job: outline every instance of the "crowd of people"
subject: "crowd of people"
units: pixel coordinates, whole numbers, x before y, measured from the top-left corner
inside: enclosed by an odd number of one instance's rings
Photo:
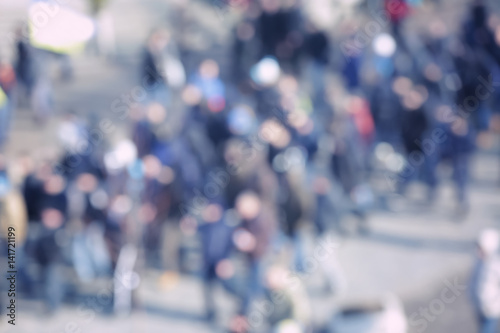
[[[127,245],[134,246],[143,265],[163,271],[200,274],[203,280],[207,320],[214,321],[217,313],[214,300],[214,285],[219,283],[239,301],[230,329],[238,332],[290,325],[307,332],[313,327],[308,298],[300,279],[293,280],[294,290],[283,279],[293,272],[307,272],[305,234],[311,233],[315,239],[324,240],[330,232],[345,233],[342,221],[348,217],[356,221],[359,232],[370,232],[366,217],[370,210],[382,208],[380,197],[385,190],[404,194],[410,182],[418,180],[426,184],[428,205],[434,203],[440,178],[437,167],[441,163],[452,165],[458,214],[467,214],[468,205],[469,161],[483,133],[490,129],[499,95],[494,86],[500,73],[500,24],[481,1],[474,1],[459,32],[452,34],[437,23],[414,38],[403,27],[420,1],[391,0],[380,3],[388,24],[366,46],[348,24],[338,26],[342,34],[332,34],[306,18],[298,2],[273,0],[237,1],[242,13],[233,30],[228,64],[197,54],[200,60],[194,69],[183,61],[188,52],[169,29],[161,27],[152,32],[144,48],[137,85],[129,94],[129,101],[119,101],[97,116],[86,119],[72,111],[64,115],[58,130],[61,152],[48,150],[35,157],[25,153],[10,164],[0,154],[0,225],[16,227],[16,261],[22,293],[30,297],[44,298],[49,313],[57,310],[70,293],[64,270],[71,266],[78,281],[88,282],[100,277],[112,277],[126,254],[121,250]],[[34,49],[20,31],[15,64],[0,63],[0,148],[7,143],[10,120],[19,102],[30,105],[37,120],[43,123],[51,109],[51,84],[40,63],[68,58]],[[340,293],[343,285],[341,270],[325,264],[322,268],[331,294]],[[274,304],[273,310],[263,321],[253,318],[252,305],[263,297]],[[127,136],[113,140],[109,135],[123,121],[128,129]],[[383,190],[372,187],[373,176],[388,181]],[[364,20],[371,15],[372,5],[359,5]],[[186,247],[185,238],[198,239],[195,248]],[[70,80],[72,71],[63,65],[63,77]],[[198,264],[192,267],[192,252],[197,252]],[[279,290],[282,301],[273,300]]]

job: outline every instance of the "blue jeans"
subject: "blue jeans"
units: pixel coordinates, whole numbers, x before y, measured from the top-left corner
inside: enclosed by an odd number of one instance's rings
[[[317,204],[316,209],[316,213],[314,223],[316,227],[317,235],[321,235],[329,229],[330,220],[336,218],[335,213],[332,208],[327,194],[316,194],[316,201]]]
[[[453,173],[453,180],[455,181],[457,188],[457,198],[460,203],[467,203],[467,198],[466,193],[469,174],[469,153],[462,153],[460,154],[456,154],[452,157]]]
[[[243,291],[239,290],[232,279],[227,280],[225,279],[220,279],[216,274],[216,265],[212,264],[205,268],[202,275],[203,280],[204,296],[207,315],[211,321],[215,315],[216,309],[215,305],[214,288],[217,282],[228,292],[237,297],[243,299],[246,294],[246,292],[243,296]]]
[[[264,289],[261,281],[262,277],[262,262],[258,259],[250,258],[249,263],[249,268],[247,284],[247,288],[242,300],[241,310],[241,314],[246,314],[248,311],[253,301],[254,300],[263,294]]]
[[[0,107],[0,147],[4,144],[8,137],[10,126],[12,114],[12,106],[13,106],[10,100],[7,100],[5,104],[4,105]]]
[[[48,311],[56,311],[60,306],[64,297],[64,289],[62,277],[61,265],[55,262],[42,266],[42,281],[43,285],[42,292],[42,296]]]
[[[479,322],[480,328],[479,332],[482,333],[493,333],[497,332],[496,327],[497,329],[498,318],[489,318],[485,317],[481,314],[479,317]]]

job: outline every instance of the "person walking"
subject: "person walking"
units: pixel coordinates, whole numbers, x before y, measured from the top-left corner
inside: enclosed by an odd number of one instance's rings
[[[498,251],[500,244],[500,235],[497,230],[491,229],[486,229],[481,232],[478,241],[478,256],[472,279],[472,296],[478,322],[480,333],[491,333],[498,332],[497,328],[500,315],[500,260],[498,256]]]

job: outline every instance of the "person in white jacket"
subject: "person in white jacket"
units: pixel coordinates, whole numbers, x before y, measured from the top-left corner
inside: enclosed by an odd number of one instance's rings
[[[500,258],[498,255],[498,250],[500,246],[500,235],[498,231],[493,229],[486,229],[481,232],[478,241],[478,259],[474,270],[471,289],[475,308],[479,326],[479,333],[492,333],[497,332],[498,320],[500,317]]]

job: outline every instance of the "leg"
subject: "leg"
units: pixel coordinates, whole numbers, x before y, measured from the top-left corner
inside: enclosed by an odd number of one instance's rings
[[[483,316],[480,316],[480,333],[493,333],[497,332],[496,329],[498,321],[496,318],[487,318]]]
[[[259,297],[262,291],[261,278],[261,264],[259,260],[252,257],[249,261],[249,274],[247,283],[248,287],[243,298],[241,312],[241,314],[246,314],[250,307],[252,302],[255,298]]]
[[[468,180],[468,175],[469,169],[468,171],[469,157],[467,153],[457,154],[457,155],[453,157],[453,178],[456,183],[457,187],[457,198],[460,204],[463,205],[467,204],[466,191],[467,184]]]
[[[215,318],[215,313],[214,290],[214,280],[210,275],[209,277],[209,273],[206,273],[204,277],[204,285],[203,287],[205,303],[206,311],[206,319],[209,321],[213,321]]]

